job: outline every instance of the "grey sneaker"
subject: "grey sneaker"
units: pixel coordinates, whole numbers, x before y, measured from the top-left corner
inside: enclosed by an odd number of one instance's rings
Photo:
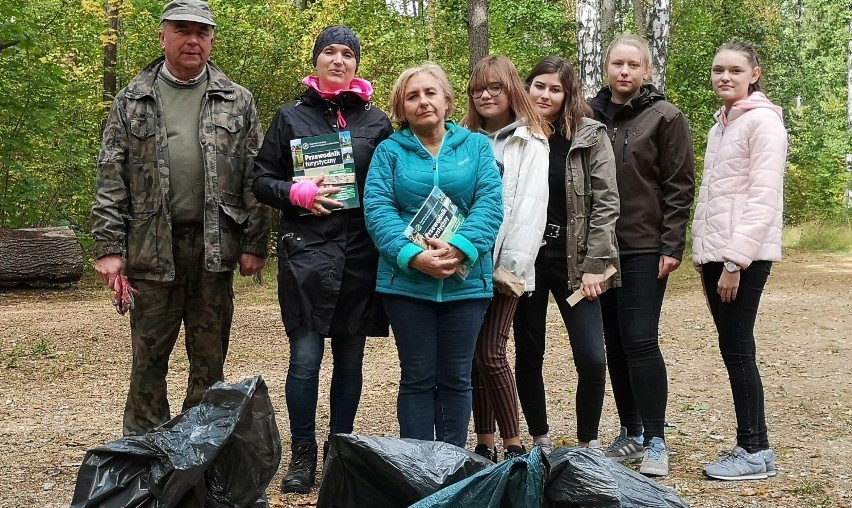
[[[704,473],[707,477],[715,479],[728,481],[751,480],[759,480],[768,478],[767,467],[768,454],[761,452],[750,454],[743,448],[736,446],[731,452],[721,459],[709,465],[704,468]],[[774,452],[772,458],[774,467]]]
[[[664,440],[658,437],[654,437],[649,444],[644,450],[643,457],[639,471],[641,474],[653,476],[667,476],[669,472],[669,460],[668,453]]]
[[[552,442],[549,437],[543,437],[536,440],[535,441],[533,446],[538,446],[543,454],[548,455],[553,451],[554,447]]]
[[[767,449],[756,452],[757,455],[762,455],[766,466],[766,472],[768,477],[772,477],[776,476],[777,472],[776,467],[776,457],[772,449]]]
[[[643,457],[643,436],[628,436],[626,427],[621,427],[620,434],[604,452],[605,456],[613,460],[620,462],[626,460],[635,459]]]

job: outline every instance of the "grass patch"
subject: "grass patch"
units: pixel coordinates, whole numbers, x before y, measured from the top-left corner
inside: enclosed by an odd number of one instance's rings
[[[824,493],[824,491],[826,486],[824,482],[820,481],[811,481],[809,482],[805,482],[794,488],[793,492],[800,495],[813,496]]]
[[[811,222],[785,228],[783,235],[783,242],[785,246],[807,251],[837,253],[852,253],[852,223],[845,223],[835,224],[823,222]]]

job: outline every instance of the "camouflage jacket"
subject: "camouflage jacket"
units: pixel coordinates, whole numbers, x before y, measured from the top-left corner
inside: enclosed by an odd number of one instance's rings
[[[169,159],[168,144],[156,79],[163,62],[162,56],[150,64],[117,95],[105,124],[98,162],[97,189],[92,211],[92,232],[95,243],[95,259],[111,254],[123,254],[125,258],[125,273],[131,277],[153,280],[168,281],[175,278],[169,199]],[[262,136],[253,96],[244,88],[230,81],[212,62],[208,66],[209,78],[202,105],[199,132],[204,167],[205,193],[203,220],[205,243],[205,268],[212,272],[235,270],[242,252],[267,257],[269,210],[255,199],[251,189],[253,164]]]

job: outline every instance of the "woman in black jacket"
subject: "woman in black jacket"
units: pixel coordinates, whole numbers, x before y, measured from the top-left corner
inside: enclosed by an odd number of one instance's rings
[[[282,211],[278,248],[279,263],[278,288],[282,317],[290,346],[290,357],[285,390],[290,424],[292,455],[288,471],[282,481],[281,492],[308,493],[314,484],[317,459],[316,418],[320,367],[324,350],[324,338],[330,337],[334,363],[331,383],[329,436],[338,433],[351,433],[361,393],[363,354],[366,336],[388,336],[388,324],[381,302],[375,293],[378,254],[365,227],[361,198],[369,164],[376,146],[393,132],[388,117],[371,103],[372,86],[368,81],[355,77],[360,58],[360,41],[348,27],[331,25],[318,36],[312,53],[317,75],[304,78],[307,89],[297,100],[282,107],[275,116],[256,159],[253,191],[259,201]],[[357,196],[348,200],[353,206],[341,209],[344,187],[324,185],[322,176],[294,182],[294,163],[290,144],[294,140],[344,132],[339,138],[343,160],[350,156],[348,143],[350,139]],[[303,163],[309,148],[298,148],[295,157]]]
[[[601,299],[609,373],[622,430],[604,454],[617,461],[641,457],[640,473],[661,476],[668,475],[668,455],[665,444],[664,427],[668,388],[667,373],[658,338],[659,321],[668,275],[679,267],[683,255],[687,223],[694,194],[694,161],[688,123],[682,112],[668,101],[653,85],[645,84],[651,74],[650,53],[646,40],[634,35],[623,35],[610,44],[606,58],[608,85],[590,103],[596,119],[606,125],[614,150],[621,211],[615,230],[620,253],[621,287],[604,294]]]

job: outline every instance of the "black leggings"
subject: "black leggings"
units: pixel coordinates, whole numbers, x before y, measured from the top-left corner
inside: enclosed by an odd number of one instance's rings
[[[708,303],[718,332],[720,349],[730,380],[737,421],[737,444],[750,453],[770,448],[766,422],[763,385],[756,362],[756,347],[754,328],[760,299],[771,269],[771,261],[755,261],[747,268],[740,271],[740,280],[736,299],[728,303],[723,303],[717,291],[717,285],[723,269],[722,263],[708,263],[703,265],[702,276]]]
[[[658,279],[660,254],[651,253],[620,256],[621,287],[608,290],[601,298],[607,353],[608,369],[621,425],[626,428],[629,436],[644,435],[646,446],[653,437],[664,438],[664,428],[668,389],[667,370],[659,344],[659,323],[667,279]]]
[[[573,292],[568,283],[568,274],[565,243],[545,245],[540,251],[535,264],[536,272],[536,290],[530,296],[521,296],[514,320],[516,351],[516,377],[519,399],[531,436],[546,435],[549,431],[544,383],[542,373],[545,348],[546,318],[550,293],[554,296],[568,333],[578,377],[576,397],[577,435],[579,441],[587,442],[597,438],[604,397],[606,374],[606,362],[600,306],[599,300],[589,301],[584,299],[574,307],[569,306],[565,299]],[[560,358],[555,360],[559,364],[563,363]]]

